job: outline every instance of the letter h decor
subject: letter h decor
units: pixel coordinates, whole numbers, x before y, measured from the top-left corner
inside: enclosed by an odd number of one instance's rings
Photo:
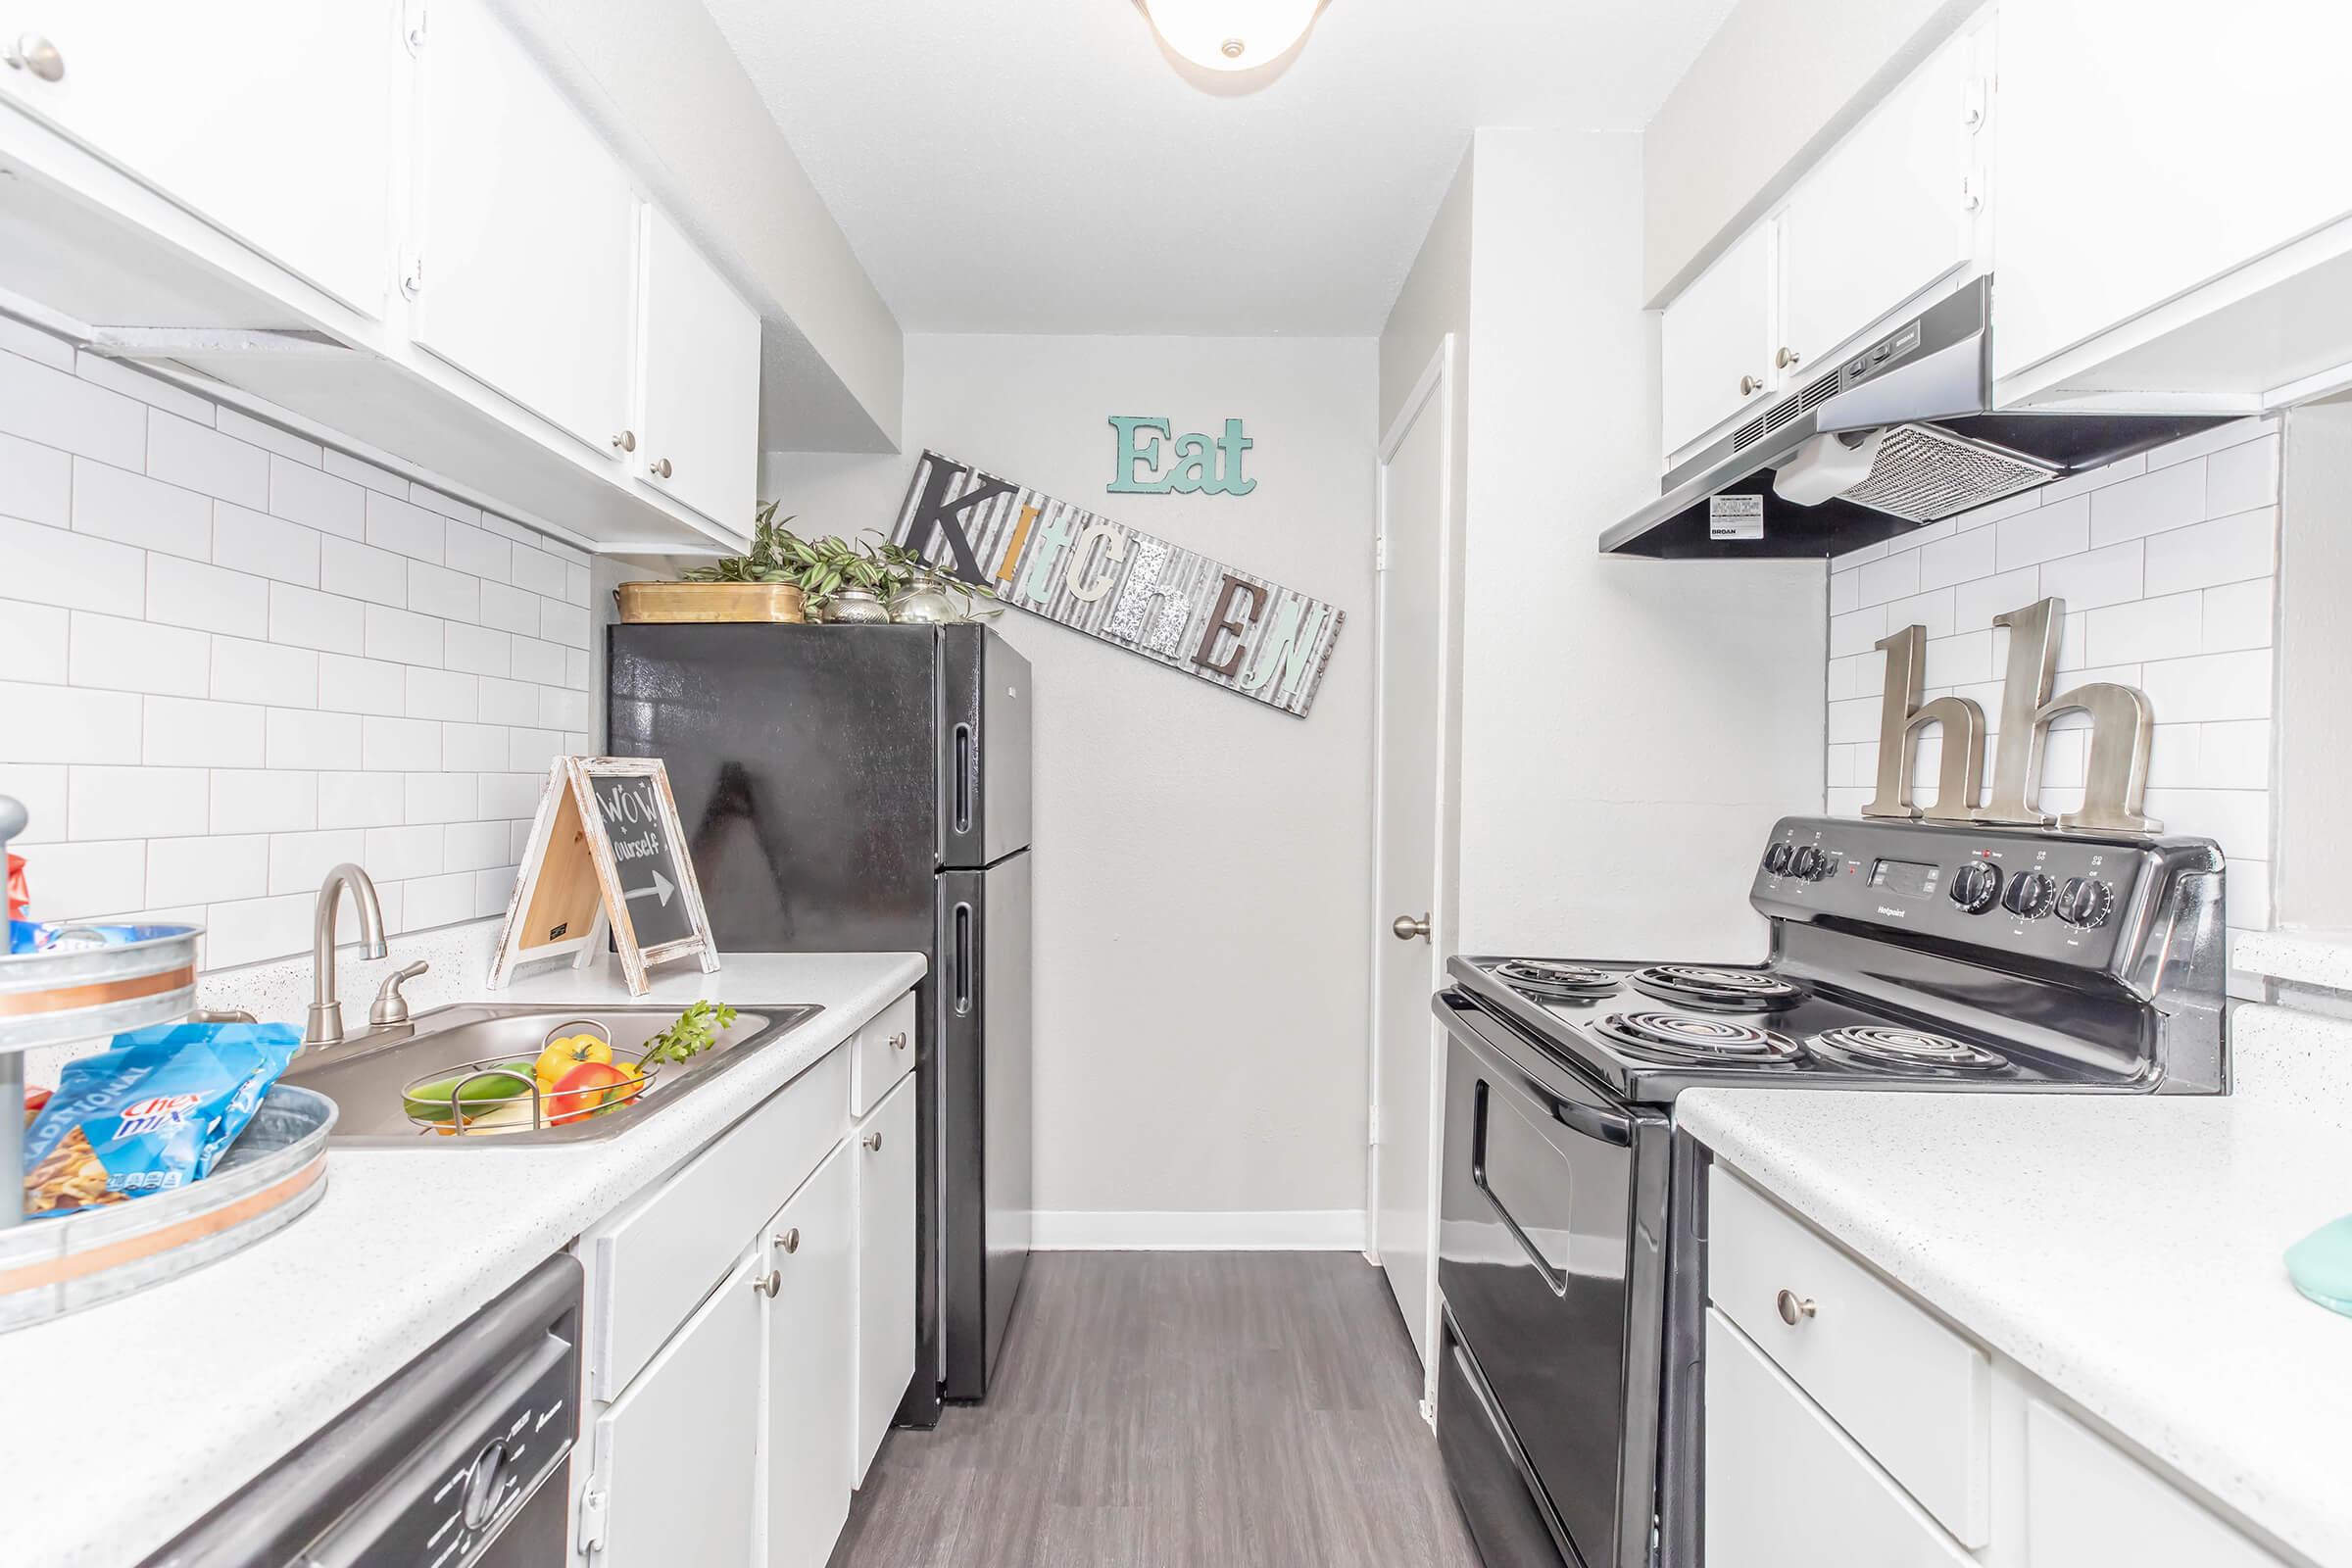
[[[2054,819],[2061,829],[2154,834],[2163,825],[2142,812],[2152,740],[2153,712],[2143,693],[2117,683],[2091,682],[2051,697],[2065,612],[2063,599],[2050,598],[1992,617],[2010,633],[1992,791],[1985,806],[1976,805],[1983,783],[1985,719],[1977,702],[1949,694],[1923,705],[1925,627],[1908,625],[1875,645],[1886,653],[1876,789],[1863,816],[2044,827],[2054,820],[2037,806],[2048,727],[2062,711],[2082,710],[2091,722],[2085,793],[2082,808]],[[1920,735],[1932,723],[1941,729],[1942,747],[1936,797],[1925,810],[1913,804],[1911,780]]]

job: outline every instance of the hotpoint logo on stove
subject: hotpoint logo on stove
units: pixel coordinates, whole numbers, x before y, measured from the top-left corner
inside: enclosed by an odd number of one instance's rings
[[[1906,911],[1880,904],[1877,907],[1877,912],[1889,918],[1901,919],[1906,917]]]

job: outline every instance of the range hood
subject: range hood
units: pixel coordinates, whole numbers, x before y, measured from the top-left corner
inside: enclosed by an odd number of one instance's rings
[[[2045,412],[1993,413],[1990,406],[1989,276],[1975,280],[1776,402],[1665,475],[1661,497],[1602,534],[1602,553],[1658,558],[1829,557],[1893,537],[1994,500],[2160,445],[2234,416]]]

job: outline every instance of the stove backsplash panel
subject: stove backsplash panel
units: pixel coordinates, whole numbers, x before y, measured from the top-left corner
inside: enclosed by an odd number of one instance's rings
[[[2235,422],[1831,561],[1827,689],[1827,810],[1855,815],[1872,793],[1885,656],[1872,645],[1907,623],[1927,627],[1926,696],[1972,696],[1997,726],[2007,632],[1991,625],[1992,615],[2055,595],[2068,605],[2057,687],[2108,679],[2144,690],[2156,716],[2146,809],[2171,832],[2214,837],[2230,858],[2229,916],[2232,927],[2260,930],[2271,923],[2274,646],[2280,433],[2276,417]],[[2082,804],[2088,719],[2073,712],[2057,719],[2049,739],[2040,805],[2055,813]],[[1915,762],[1916,799],[1933,799],[1940,743],[1931,731]],[[1987,739],[1987,784],[1997,734]]]

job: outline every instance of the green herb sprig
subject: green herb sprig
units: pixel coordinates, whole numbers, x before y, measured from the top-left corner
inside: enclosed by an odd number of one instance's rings
[[[711,1046],[720,1033],[734,1024],[738,1013],[733,1006],[705,1000],[692,1004],[664,1031],[650,1043],[644,1060],[649,1064],[659,1061],[682,1061]]]

